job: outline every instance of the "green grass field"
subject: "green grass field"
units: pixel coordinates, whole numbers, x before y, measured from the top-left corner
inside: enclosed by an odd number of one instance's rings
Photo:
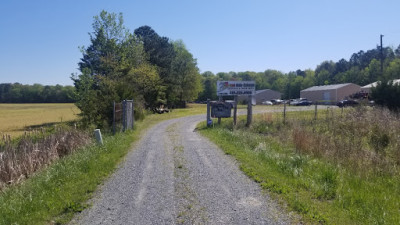
[[[31,130],[40,126],[53,125],[58,123],[72,121],[77,119],[80,111],[74,104],[60,104],[56,103],[54,104],[0,104],[0,133],[12,135],[12,139],[19,136],[25,132]]]

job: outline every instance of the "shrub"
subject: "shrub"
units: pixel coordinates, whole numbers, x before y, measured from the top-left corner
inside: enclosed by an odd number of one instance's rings
[[[16,144],[9,141],[0,146],[0,189],[7,184],[12,184],[17,183],[30,176],[35,172],[48,165],[56,160],[77,150],[78,148],[91,142],[91,140],[88,133],[73,129],[68,130],[58,131],[41,139],[36,140],[35,136],[23,136]]]

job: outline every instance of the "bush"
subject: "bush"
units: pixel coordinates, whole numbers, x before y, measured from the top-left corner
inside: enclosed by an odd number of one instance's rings
[[[375,102],[378,105],[389,108],[390,110],[398,112],[400,108],[400,98],[397,96],[400,96],[400,84],[398,83],[394,84],[392,79],[392,81],[380,81],[376,87],[372,88],[372,98]]]

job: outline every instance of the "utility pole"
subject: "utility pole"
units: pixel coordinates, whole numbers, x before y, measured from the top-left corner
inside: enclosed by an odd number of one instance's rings
[[[384,35],[381,34],[380,37],[380,50],[381,66],[381,76],[383,76],[383,42],[382,40]]]

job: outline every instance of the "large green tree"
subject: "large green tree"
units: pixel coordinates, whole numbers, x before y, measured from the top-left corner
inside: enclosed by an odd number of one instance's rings
[[[146,104],[144,96],[149,94],[143,91],[140,85],[136,85],[143,80],[155,80],[146,78],[138,71],[146,67],[147,60],[142,43],[124,27],[122,14],[109,13],[103,10],[99,15],[94,17],[94,21],[92,25],[93,31],[90,35],[91,45],[86,48],[82,48],[83,57],[79,63],[80,74],[72,77],[76,90],[76,95],[77,105],[82,112],[83,122],[88,125],[94,124],[100,127],[104,127],[110,125],[112,121],[112,104],[114,101],[118,102],[124,99],[130,99],[134,98],[136,106],[147,105],[145,106],[153,105],[153,101]],[[158,77],[158,73],[153,71],[145,74],[151,77]]]
[[[167,78],[169,85],[167,90],[169,94],[169,101],[175,105],[184,105],[188,101],[192,101],[196,99],[201,90],[201,76],[199,70],[197,66],[197,62],[181,40],[172,42],[174,48],[175,56],[171,64],[171,72]]]

